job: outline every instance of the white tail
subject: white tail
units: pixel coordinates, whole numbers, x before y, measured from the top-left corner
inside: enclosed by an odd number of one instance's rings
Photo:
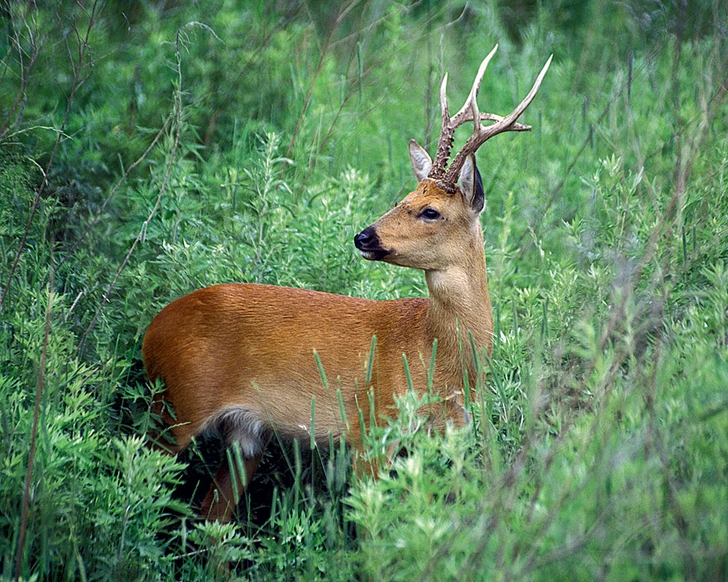
[[[466,423],[465,398],[473,389],[476,353],[491,353],[493,325],[479,215],[484,206],[484,191],[474,156],[475,150],[495,133],[531,129],[515,122],[534,97],[550,62],[550,58],[526,99],[506,118],[479,112],[475,100],[482,76],[493,51],[483,62],[464,108],[450,119],[445,96],[446,79],[441,90],[443,125],[435,163],[422,147],[410,141],[410,157],[419,185],[398,205],[354,238],[363,258],[424,270],[430,297],[376,301],[290,288],[248,284],[224,284],[198,290],[169,304],[153,320],[144,339],[143,355],[149,380],[164,379],[165,390],[157,402],[157,411],[170,428],[175,442],[166,448],[175,453],[187,447],[193,437],[209,427],[217,429],[227,444],[238,442],[245,461],[245,475],[233,476],[226,460],[221,464],[201,509],[207,519],[229,520],[240,493],[232,482],[249,483],[274,431],[285,439],[310,439],[312,429],[317,442],[328,444],[330,434],[361,447],[360,411],[367,430],[369,419],[396,414],[394,398],[409,389],[402,356],[406,356],[414,390],[426,391],[433,343],[437,342],[432,388],[440,403],[428,409],[433,425],[441,429],[448,421],[458,426]],[[474,121],[475,132],[446,171],[454,129],[468,121]],[[329,388],[322,383],[317,357],[329,380]],[[359,460],[357,470],[364,472],[374,470]],[[495,120],[493,125],[483,128],[481,120]],[[311,427],[312,403],[315,409],[315,426]],[[463,383],[465,369],[471,385]]]

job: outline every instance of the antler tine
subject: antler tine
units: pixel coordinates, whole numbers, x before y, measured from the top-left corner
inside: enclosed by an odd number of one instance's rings
[[[453,140],[453,135],[455,127],[451,125],[446,93],[447,86],[448,74],[445,72],[440,89],[440,100],[442,119],[441,128],[435,160],[427,176],[432,179],[440,179],[444,176],[446,164],[449,158]]]
[[[496,44],[489,54],[485,57],[480,66],[467,99],[462,108],[455,115],[452,119],[452,123],[457,127],[470,119],[469,115],[472,111],[473,119],[477,119],[479,110],[477,103],[477,97],[484,74],[490,61],[500,45]]]
[[[510,130],[510,125],[514,123],[530,104],[533,100],[539,89],[544,77],[550,66],[553,56],[551,55],[542,69],[528,94],[516,108],[500,122],[491,126],[484,128],[488,134],[486,140],[502,132]]]
[[[447,119],[449,122],[449,110],[446,93],[448,77],[447,71],[444,75],[441,85],[440,92],[440,102],[443,120],[443,122]]]
[[[553,55],[551,55],[542,69],[528,94],[512,112],[489,127],[482,126],[481,118],[491,119],[497,116],[484,115],[477,112],[477,106],[472,110],[473,104],[465,103],[471,108],[469,113],[474,117],[474,132],[460,151],[455,157],[441,180],[445,184],[454,184],[457,180],[465,159],[476,151],[486,141],[498,134],[508,131],[522,131],[531,127],[516,123],[518,118],[532,102],[552,61]],[[454,122],[463,110],[453,118]],[[467,120],[463,119],[461,123]]]

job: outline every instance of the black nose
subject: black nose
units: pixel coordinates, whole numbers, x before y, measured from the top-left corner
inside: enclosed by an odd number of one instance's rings
[[[374,230],[370,226],[356,235],[354,239],[355,245],[358,249],[363,250],[371,249],[376,248],[379,246],[378,238]]]

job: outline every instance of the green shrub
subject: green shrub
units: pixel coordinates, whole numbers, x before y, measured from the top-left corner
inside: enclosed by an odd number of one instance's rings
[[[0,3],[0,293],[0,560],[3,579],[206,579],[238,576],[253,579],[723,579],[728,569],[728,432],[728,138],[724,78],[728,66],[722,2],[560,2],[548,7],[536,2],[356,3],[348,8],[293,2],[139,3]],[[430,435],[414,412],[423,404],[415,394],[402,399],[400,418],[371,432],[372,455],[398,441],[405,452],[378,481],[348,478],[349,453],[337,444],[328,452],[293,444],[266,458],[232,525],[199,523],[189,502],[211,468],[197,459],[202,439],[185,458],[173,459],[146,448],[151,387],[143,381],[139,349],[146,326],[166,303],[201,286],[230,281],[272,283],[380,299],[422,295],[426,290],[421,273],[361,260],[351,240],[413,187],[405,146],[411,136],[433,149],[439,124],[438,86],[447,69],[451,109],[460,107],[481,57],[498,41],[500,47],[478,95],[482,109],[504,114],[517,103],[550,53],[556,56],[542,88],[523,120],[535,128],[528,134],[500,136],[477,154],[488,198],[483,217],[496,340],[473,404],[474,422],[465,429]]]

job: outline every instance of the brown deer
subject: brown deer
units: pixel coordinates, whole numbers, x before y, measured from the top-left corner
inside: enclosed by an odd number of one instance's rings
[[[438,402],[428,408],[431,425],[441,429],[449,422],[460,427],[467,422],[466,400],[473,394],[476,358],[491,352],[493,321],[487,282],[484,245],[479,216],[484,206],[484,192],[473,154],[486,140],[502,132],[530,130],[516,121],[534,98],[552,59],[545,64],[526,98],[506,117],[480,112],[475,99],[485,70],[498,45],[482,63],[463,108],[451,118],[446,99],[447,74],[441,84],[442,125],[435,161],[413,140],[409,145],[411,163],[419,183],[416,189],[376,222],[356,235],[354,242],[364,258],[424,270],[430,297],[377,301],[292,288],[240,283],[223,284],[200,289],[169,304],[152,320],[142,347],[148,380],[163,379],[165,388],[154,407],[170,428],[175,443],[166,447],[175,454],[186,448],[194,437],[206,429],[217,429],[227,446],[237,441],[245,463],[240,475],[223,459],[200,509],[208,520],[229,521],[244,485],[250,482],[273,432],[286,439],[313,439],[322,444],[344,437],[360,452],[363,434],[372,419],[396,414],[395,397],[409,390],[403,355],[408,363],[412,387],[421,394],[430,384]],[[474,132],[447,168],[455,129],[468,121],[474,124]],[[374,472],[374,467],[356,460],[358,472]],[[434,368],[430,371],[430,359],[437,339]],[[327,387],[322,380],[319,364],[329,380]]]

